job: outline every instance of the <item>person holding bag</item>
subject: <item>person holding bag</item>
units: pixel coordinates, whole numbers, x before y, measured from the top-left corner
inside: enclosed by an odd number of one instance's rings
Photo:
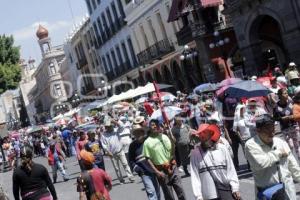
[[[239,183],[238,178],[232,159],[228,150],[225,145],[219,142],[220,136],[221,135],[220,130],[218,126],[214,124],[201,124],[197,132],[197,134],[200,140],[201,144],[197,146],[192,150],[191,155],[191,178],[193,193],[197,200],[241,200],[239,189]]]
[[[265,114],[258,117],[256,123],[256,133],[258,134],[246,142],[245,147],[245,156],[249,163],[252,171],[257,192],[257,199],[278,200],[297,200],[294,181],[299,182],[300,180],[300,168],[287,143],[283,140],[275,136],[275,128],[274,121],[269,114]]]

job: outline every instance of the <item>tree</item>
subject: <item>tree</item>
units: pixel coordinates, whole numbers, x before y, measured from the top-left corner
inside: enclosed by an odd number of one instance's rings
[[[21,79],[21,69],[19,64],[20,56],[20,48],[15,46],[14,45],[14,40],[13,36],[0,35],[0,95],[4,92],[9,89],[16,89]]]

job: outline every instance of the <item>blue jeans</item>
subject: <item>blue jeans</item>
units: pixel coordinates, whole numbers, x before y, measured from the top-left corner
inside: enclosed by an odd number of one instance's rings
[[[160,200],[160,191],[159,184],[155,175],[142,175],[141,178],[143,183],[145,187],[146,192],[149,200]]]

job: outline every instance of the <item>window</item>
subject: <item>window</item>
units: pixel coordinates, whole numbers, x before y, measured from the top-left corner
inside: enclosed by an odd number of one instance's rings
[[[111,4],[112,12],[113,10],[113,15],[115,19],[114,21],[117,22],[118,20],[118,16],[115,4],[114,3],[113,1]]]
[[[70,63],[73,63],[73,59],[72,54],[69,54],[69,57]]]
[[[56,74],[56,70],[55,65],[52,61],[49,65],[50,75],[52,75]]]
[[[62,96],[62,92],[60,84],[54,84],[54,93],[56,97],[58,97]]]
[[[117,44],[116,48],[117,56],[119,59],[119,61],[120,65],[124,63],[123,60],[119,46]]]
[[[106,36],[104,30],[103,32],[103,28],[99,17],[97,19],[97,23],[102,37],[103,41],[104,44],[105,42],[107,37]]]
[[[90,45],[87,37],[87,34],[85,34],[84,37],[84,41],[86,44],[88,51],[90,49]]]
[[[92,13],[92,9],[91,5],[90,0],[86,0],[86,2],[89,14],[91,15]]]
[[[117,62],[115,53],[113,49],[111,50],[111,54],[113,62],[113,68],[116,73],[118,70]],[[116,74],[118,74],[117,72]]]
[[[112,70],[112,63],[108,52],[106,56],[108,63],[108,67],[110,73]]]
[[[92,0],[92,2],[94,10],[97,8],[96,0]]]
[[[157,37],[155,31],[153,27],[152,20],[150,19],[147,20],[152,36],[155,44],[156,42],[157,44]]]
[[[126,69],[130,68],[132,66],[128,66],[130,65],[129,56],[128,55],[126,46],[124,42],[121,44],[123,51],[123,53],[125,57],[126,67]]]
[[[98,43],[101,44],[101,36],[99,34],[98,28],[96,22],[95,23],[94,21],[93,26],[96,36]]]
[[[144,29],[143,25],[141,23],[140,28],[140,30],[144,40],[145,44],[145,49],[149,47],[149,42]]]
[[[114,32],[115,29],[114,28],[112,18],[111,13],[108,7],[106,10],[106,14],[108,18],[109,25],[111,30]]]
[[[104,29],[106,32],[108,39],[110,36],[110,30],[107,24],[107,23],[104,13],[102,13],[101,16],[102,21],[104,28]]]
[[[108,72],[107,63],[105,57],[106,56],[102,56],[102,61],[104,69],[106,73]]]
[[[156,13],[157,19],[160,26],[161,31],[163,35],[163,39],[166,39],[167,37],[166,29],[165,29],[162,18],[160,14],[161,13]]]
[[[87,38],[89,42],[91,47],[95,46],[94,45],[94,43],[92,39],[92,35],[91,32],[92,30],[91,29],[87,31]]]
[[[125,14],[121,0],[117,0],[118,7],[121,15],[123,18],[124,19],[126,17]]]
[[[136,57],[132,43],[132,42],[131,38],[128,38],[127,40],[131,56],[134,64],[133,65],[133,66],[137,66],[137,61]]]

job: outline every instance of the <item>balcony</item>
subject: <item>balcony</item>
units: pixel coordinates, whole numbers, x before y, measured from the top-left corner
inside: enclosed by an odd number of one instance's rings
[[[218,31],[232,27],[232,25],[231,21],[229,17],[226,17],[226,21],[219,21],[211,23],[205,23],[207,24],[196,22],[190,25],[193,37],[199,37],[215,32],[213,31]]]
[[[80,69],[87,65],[88,63],[86,58],[83,58],[78,60],[79,67]]]
[[[163,40],[162,40],[149,47],[143,51],[138,54],[137,55],[139,65],[144,65],[152,63],[154,60],[158,60],[162,58],[164,56],[170,53],[175,50],[174,46],[173,45],[169,40],[170,39],[165,39]]]
[[[119,20],[118,20],[120,24],[121,28],[125,26],[127,23],[124,17],[123,16],[119,17]]]
[[[178,41],[178,45],[182,46],[192,41],[193,39],[192,31],[191,27],[187,25],[188,26],[184,26],[181,30],[176,33],[177,41]]]

